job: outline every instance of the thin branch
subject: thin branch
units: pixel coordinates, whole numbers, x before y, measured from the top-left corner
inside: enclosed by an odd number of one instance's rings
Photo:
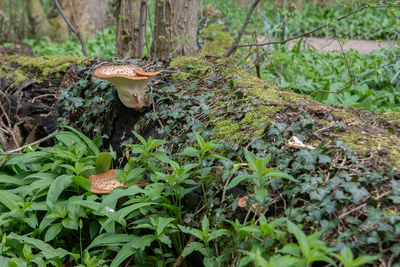
[[[79,40],[82,47],[82,51],[85,57],[87,57],[88,56],[86,46],[83,38],[80,32],[74,27],[66,16],[61,7],[58,1],[59,0],[54,0],[54,2],[57,8],[64,20],[68,26],[77,36]]]
[[[236,51],[236,48],[240,45],[238,45],[243,35],[250,20],[252,14],[254,10],[260,1],[261,0],[255,0],[249,10],[247,14],[246,18],[238,35],[235,40],[233,45],[228,49],[224,56],[227,57],[228,57]]]
[[[326,24],[322,25],[319,26],[310,31],[294,36],[288,38],[284,40],[278,41],[269,41],[261,43],[255,44],[234,44],[233,50],[234,49],[238,47],[259,46],[263,46],[275,44],[281,44],[310,35],[313,33],[329,26],[333,23],[331,22]],[[373,6],[365,5],[344,15],[333,20],[333,22],[337,22],[346,18],[363,10],[367,8],[399,8],[400,6],[400,5],[385,5]]]
[[[319,92],[328,93],[339,93],[352,86],[360,81],[367,76],[379,70],[380,69],[384,68],[393,64],[400,60],[400,58],[398,58],[386,64],[382,65],[375,69],[371,70],[367,72],[363,75],[356,79],[354,81],[338,90],[334,91],[319,89],[310,94],[311,96]]]
[[[339,40],[337,40],[340,46],[341,52],[345,62],[346,66],[350,79],[350,84],[353,84],[354,82],[353,74],[352,74],[351,70],[350,65],[347,58],[345,53],[344,50],[342,42]]]
[[[47,136],[36,141],[29,144],[23,146],[19,148],[12,150],[8,152],[6,152],[6,154],[10,154],[18,152],[29,146],[33,146],[41,143],[53,137],[58,131],[59,130],[57,130],[53,132]]]

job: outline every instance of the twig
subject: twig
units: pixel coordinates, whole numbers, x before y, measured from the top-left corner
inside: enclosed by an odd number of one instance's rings
[[[257,45],[256,50],[256,58],[254,64],[256,69],[256,73],[258,78],[261,79],[261,75],[260,68],[261,64],[260,63],[260,57],[259,48]],[[258,43],[258,39],[257,32],[255,29],[254,33],[254,37],[257,44]]]
[[[32,103],[34,103],[36,99],[37,99],[50,96],[56,98],[57,98],[57,95],[55,94],[42,94],[44,95],[40,95],[35,97],[31,100],[28,100]]]
[[[29,146],[33,146],[43,142],[53,137],[58,131],[59,130],[57,130],[53,132],[47,136],[36,141],[29,144],[23,146],[19,148],[12,150],[8,152],[6,152],[6,154],[10,154],[18,152]]]
[[[290,37],[284,40],[278,41],[269,41],[261,43],[255,44],[234,44],[234,49],[238,47],[259,46],[263,46],[275,44],[282,44],[302,37],[307,36],[313,33],[329,26],[333,23],[331,22],[326,24],[317,27],[312,30],[309,31],[295,36]],[[400,5],[385,5],[373,6],[365,5],[344,15],[333,20],[333,22],[336,22],[344,19],[363,10],[367,8],[399,8],[400,6]]]
[[[365,203],[361,205],[342,214],[337,218],[342,219],[353,212],[363,208],[368,204],[366,203]],[[374,200],[378,201],[379,200],[387,195],[388,195],[392,192],[386,192],[374,198]]]
[[[228,49],[224,56],[227,57],[228,57],[235,52],[236,48],[237,48],[239,43],[250,20],[252,14],[254,10],[260,1],[261,0],[255,0],[252,5],[247,14],[246,18],[238,35],[235,40],[233,45]]]
[[[356,79],[354,81],[338,90],[334,91],[319,89],[310,94],[311,96],[319,92],[330,93],[339,93],[352,86],[367,76],[383,68],[391,65],[395,63],[400,60],[400,58],[398,58],[386,64],[382,65],[375,69],[369,71],[363,75]]]
[[[341,50],[341,52],[345,61],[346,66],[350,79],[350,84],[353,84],[354,80],[353,75],[350,68],[350,64],[349,64],[348,60],[344,51],[342,42],[339,40],[336,41],[340,44],[339,45]]]
[[[57,8],[64,20],[68,26],[77,36],[79,40],[82,47],[82,51],[85,57],[87,57],[88,56],[86,46],[83,38],[80,32],[74,27],[66,16],[61,7],[58,1],[59,0],[54,0],[54,2]]]

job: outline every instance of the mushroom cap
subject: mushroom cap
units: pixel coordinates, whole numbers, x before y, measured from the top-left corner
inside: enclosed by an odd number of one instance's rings
[[[95,175],[91,175],[87,178],[91,183],[91,192],[95,194],[107,194],[111,192],[114,189],[118,187],[125,186],[125,184],[117,180],[113,179],[117,177],[116,171],[117,170],[113,169],[103,173]]]
[[[137,70],[134,70],[136,74],[136,75],[140,76],[144,76],[149,77],[157,75],[163,72],[160,70],[161,71],[151,72],[144,72],[143,69],[139,68],[135,69]]]
[[[247,204],[248,196],[245,196],[243,197],[238,200],[238,206],[243,208],[247,206]]]
[[[144,72],[142,68],[136,66],[126,65],[118,65],[114,66],[110,65],[106,65],[98,68],[94,71],[93,75],[98,78],[104,79],[117,78],[125,78],[133,80],[146,80],[150,78],[148,77],[154,76],[161,73],[163,71],[151,72]]]
[[[139,71],[144,71],[140,68],[135,66],[127,65],[123,65],[113,66],[109,65],[107,66],[103,66],[99,68],[96,69],[93,74],[95,77],[103,79],[118,78],[124,78],[132,80],[146,80],[149,78],[146,76],[138,76],[135,71],[135,70],[140,69]]]

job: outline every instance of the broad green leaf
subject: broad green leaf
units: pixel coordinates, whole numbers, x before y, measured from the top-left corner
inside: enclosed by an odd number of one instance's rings
[[[182,254],[182,257],[185,257],[191,254],[192,252],[197,251],[203,254],[203,255],[207,254],[205,252],[204,244],[203,243],[195,242],[191,242],[184,250]]]
[[[290,175],[280,171],[276,170],[268,169],[269,170],[264,170],[262,173],[262,175],[269,177],[273,177],[284,178],[294,182],[297,182],[297,180]]]
[[[112,162],[112,157],[109,153],[105,152],[101,152],[97,155],[96,160],[96,174],[104,173],[110,170]]]
[[[56,139],[66,145],[64,146],[71,147],[75,145],[82,151],[82,152],[87,153],[86,145],[80,137],[70,132],[66,132],[62,131],[63,132],[59,132],[54,135]]]
[[[276,261],[274,266],[279,267],[283,266],[288,267],[294,266],[292,267],[299,266],[305,266],[305,261],[301,259],[292,257],[290,256],[283,256]]]
[[[142,145],[146,147],[147,145],[147,143],[145,139],[140,135],[134,131],[132,131],[133,133],[140,142]]]
[[[304,255],[305,258],[308,258],[310,255],[310,249],[306,235],[293,223],[289,221],[287,221],[287,223],[288,231],[293,234],[296,238],[298,242],[303,255]]]
[[[114,190],[108,195],[104,197],[102,202],[100,206],[100,210],[106,207],[114,207],[116,202],[121,198],[127,196],[133,196],[140,193],[143,193],[144,190],[135,185],[133,185],[126,189],[122,188],[118,188]]]
[[[27,243],[35,247],[41,251],[46,259],[61,258],[66,257],[64,256],[69,255],[71,254],[67,251],[61,248],[57,248],[57,249],[54,248],[48,244],[38,239],[31,238],[26,236],[21,236],[14,233],[12,233],[7,236],[8,239],[11,239],[16,240],[22,243]]]
[[[379,259],[379,256],[360,256],[353,261],[353,265],[351,266],[355,267],[364,266],[366,264],[371,263],[376,260]]]
[[[165,144],[169,142],[165,141],[165,140],[152,139],[150,136],[148,140],[147,144],[148,143],[147,147],[149,151],[157,147]]]
[[[0,174],[0,183],[7,184],[17,185],[20,186],[24,184],[22,180],[16,177],[3,174]]]
[[[298,245],[294,243],[286,243],[283,248],[279,250],[280,253],[294,255],[292,256],[300,257],[300,249]]]
[[[152,155],[161,161],[161,162],[168,163],[170,160],[166,153],[159,151],[154,151],[156,152],[152,152],[151,155]]]
[[[118,246],[120,246],[132,240],[132,235],[125,234],[105,233],[96,237],[85,250],[88,250],[95,247]]]
[[[204,139],[203,139],[199,133],[195,132],[193,132],[193,136],[194,135],[197,142],[200,148],[200,150],[203,150],[205,143]]]
[[[155,241],[155,236],[153,235],[147,235],[139,237],[137,236],[132,236],[132,238],[130,242],[124,245],[113,260],[110,266],[111,267],[117,267],[121,266],[121,263],[130,256],[136,251],[139,250],[143,250],[147,247],[150,246],[153,241]]]
[[[126,179],[129,181],[133,181],[131,180],[138,181],[136,180],[141,179],[146,170],[145,168],[132,168],[126,177]]]
[[[175,218],[170,218],[158,217],[158,221],[156,231],[157,235],[160,235],[168,225],[169,224],[174,221],[175,221]]]
[[[68,201],[68,204],[71,205],[75,205],[83,207],[88,208],[94,211],[98,211],[100,207],[101,204],[98,202],[92,200],[86,199],[87,200],[81,199],[77,199],[79,198],[74,199],[72,196]]]
[[[5,190],[1,190],[0,193],[0,203],[4,205],[6,207],[11,210],[17,210],[18,208],[17,202],[18,203],[24,201],[17,195],[12,193]]]
[[[46,200],[46,205],[50,208],[48,209],[53,210],[60,194],[64,191],[65,188],[69,187],[72,181],[72,179],[71,181],[72,176],[66,175],[62,175],[55,179],[51,185],[48,192]]]
[[[205,233],[207,233],[209,229],[209,221],[207,216],[204,216],[204,217],[201,224],[202,226],[202,231]]]
[[[344,247],[346,248],[343,248],[340,252],[341,257],[343,258],[345,262],[342,262],[345,264],[346,263],[348,264],[352,262],[353,260],[353,254],[350,248],[348,247]],[[345,266],[347,267],[346,264]]]
[[[220,155],[216,154],[210,154],[212,155],[208,155],[204,158],[207,159],[212,158],[221,160],[225,160],[228,161],[229,159]]]
[[[199,230],[198,230],[194,228],[186,227],[187,226],[178,225],[178,227],[183,233],[190,234],[195,236],[201,240],[203,240],[203,237]]]
[[[129,257],[133,255],[134,255],[135,251],[137,251],[137,249],[133,248],[132,245],[135,241],[131,241],[123,246],[118,252],[117,254],[111,263],[110,267],[117,267],[122,266],[122,262],[126,260]]]
[[[135,210],[143,208],[147,206],[155,205],[158,203],[152,202],[145,202],[141,203],[137,203],[121,209],[117,212],[112,213],[108,218],[102,225],[101,227],[101,231],[103,230],[105,226],[109,224],[110,222],[117,221],[117,218],[123,218]]]
[[[244,153],[245,153],[245,157],[247,161],[249,164],[250,169],[255,172],[257,172],[257,160],[256,162],[257,157],[251,152],[247,150],[245,150]]]
[[[75,129],[69,126],[64,126],[64,128],[66,128],[71,131],[75,133],[87,146],[91,151],[93,155],[97,156],[100,152],[98,148],[95,143],[83,134],[81,133]]]
[[[49,228],[46,232],[44,239],[45,242],[48,242],[52,240],[60,233],[63,228],[62,224],[60,223],[56,223],[49,227]]]
[[[236,176],[236,177],[232,179],[232,180],[226,188],[225,190],[228,190],[233,188],[243,181],[249,179],[249,178],[253,178],[255,176],[248,174],[244,174],[242,175]]]
[[[180,153],[177,154],[180,155],[185,155],[197,157],[200,157],[200,153],[199,150],[193,147],[187,147]]]
[[[209,234],[208,241],[211,241],[223,235],[228,235],[229,237],[229,235],[233,236],[233,234],[229,231],[225,229],[220,229],[218,230],[214,230]]]
[[[80,186],[87,191],[90,192],[91,188],[91,184],[89,180],[86,178],[82,176],[75,176],[70,179],[74,182],[74,183]]]

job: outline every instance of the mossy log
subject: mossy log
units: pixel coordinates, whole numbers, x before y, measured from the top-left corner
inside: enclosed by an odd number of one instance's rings
[[[251,149],[261,155],[272,153],[271,167],[281,169],[298,179],[298,184],[284,184],[269,188],[273,201],[267,215],[276,217],[283,215],[305,225],[304,229],[314,229],[315,225],[324,232],[323,239],[335,246],[344,242],[363,253],[381,253],[384,262],[392,262],[400,259],[394,253],[398,232],[388,235],[386,229],[394,229],[400,213],[398,207],[399,196],[398,181],[400,177],[400,112],[380,113],[336,106],[329,106],[313,101],[310,97],[294,93],[262,81],[225,59],[212,57],[200,58],[179,57],[165,64],[130,60],[116,63],[139,65],[147,71],[164,70],[149,86],[150,106],[141,113],[127,108],[120,103],[114,88],[109,82],[92,77],[92,73],[99,65],[113,64],[100,59],[7,57],[1,58],[0,85],[0,148],[9,150],[47,135],[61,124],[69,124],[92,138],[107,135],[102,147],[107,150],[110,145],[116,150],[122,163],[123,143],[135,142],[132,130],[146,137],[161,138],[170,141],[164,149],[170,152],[177,152],[193,142],[192,131],[201,132],[204,138],[221,140],[221,153],[237,163],[243,161],[243,149]],[[231,194],[241,196],[252,189],[241,184]],[[241,218],[233,204],[222,209],[230,209],[236,218]],[[293,143],[293,137],[297,138],[303,143]],[[215,181],[218,170],[213,170]],[[193,197],[193,201],[198,202],[198,198]]]
[[[282,90],[271,84],[267,84],[224,59],[216,58],[189,58],[181,57],[173,60],[169,66],[164,66],[166,71],[156,82],[157,90],[167,85],[176,87],[176,94],[193,95],[212,93],[214,102],[209,104],[215,112],[203,115],[201,119],[207,126],[214,129],[212,138],[222,139],[233,144],[247,145],[255,138],[263,138],[272,121],[289,125],[305,116],[314,122],[313,130],[315,138],[303,142],[316,147],[330,140],[339,139],[354,149],[358,155],[368,156],[374,159],[375,166],[382,165],[400,169],[400,112],[379,113],[337,106],[329,106],[313,101],[309,97],[297,94],[290,91]],[[96,63],[79,57],[24,57],[13,56],[0,58],[1,65],[0,74],[0,86],[2,109],[2,126],[11,129],[19,128],[19,132],[23,132],[18,145],[35,140],[32,134],[27,138],[34,128],[42,127],[44,131],[35,138],[42,137],[56,128],[57,120],[62,115],[57,108],[57,96],[68,87],[73,88],[75,83],[80,80],[93,81],[93,77],[81,77],[82,73],[77,73],[76,69],[78,65],[85,66],[85,70]],[[103,112],[113,115],[97,114],[100,116],[122,121],[113,125],[99,125],[102,120],[98,118],[89,118],[99,124],[93,126],[94,132],[88,134],[92,136],[107,133],[113,140],[112,127],[122,128],[114,134],[125,135],[123,139],[117,138],[119,143],[132,137],[126,130],[149,131],[148,126],[154,131],[154,125],[160,126],[160,118],[152,122],[147,118],[139,121],[147,127],[138,124],[140,117],[146,117],[146,112],[156,109],[158,101],[141,114],[126,108],[119,102],[111,85],[107,85],[105,95],[113,95],[112,105]],[[68,110],[67,115],[76,120],[85,108],[79,105],[75,109]],[[69,122],[83,131],[87,132],[78,121]],[[155,68],[146,62],[134,62],[140,65],[147,64],[148,68]],[[91,93],[80,92],[80,97],[84,98]],[[2,145],[7,147],[10,142],[2,140]],[[90,85],[81,91],[93,89]],[[108,126],[101,130],[97,126]],[[164,92],[165,96],[172,92]]]

